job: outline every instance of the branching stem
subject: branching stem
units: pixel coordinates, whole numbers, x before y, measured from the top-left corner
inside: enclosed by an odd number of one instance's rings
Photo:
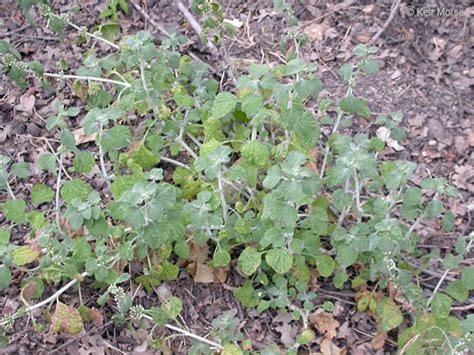
[[[83,76],[64,74],[59,74],[55,73],[45,72],[43,76],[56,78],[63,79],[71,79],[80,80],[95,81],[99,82],[108,83],[125,87],[126,88],[130,88],[131,84],[127,82],[125,82],[109,79],[99,77]],[[27,70],[31,73],[33,71]]]

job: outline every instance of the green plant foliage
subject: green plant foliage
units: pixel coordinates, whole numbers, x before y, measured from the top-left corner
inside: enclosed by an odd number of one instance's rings
[[[410,346],[414,354],[431,342],[441,349],[452,348],[473,330],[471,317],[461,321],[453,316],[453,305],[467,301],[474,286],[474,269],[461,263],[472,247],[474,235],[459,237],[455,249],[447,255],[435,250],[429,254],[416,247],[420,239],[415,228],[425,219],[433,219],[446,232],[456,228],[454,215],[445,209],[446,197],[456,197],[459,193],[443,179],[429,178],[414,184],[415,163],[401,160],[379,161],[385,142],[366,133],[344,134],[340,127],[350,126],[357,115],[389,130],[391,138],[403,142],[402,112],[389,112],[374,118],[367,100],[354,94],[359,77],[378,73],[374,47],[355,46],[351,61],[343,65],[339,73],[347,94],[331,99],[319,99],[323,84],[317,77],[317,66],[298,57],[305,38],[294,30],[285,37],[294,47],[286,63],[272,67],[264,64],[250,64],[245,73],[237,73],[235,90],[219,90],[219,83],[207,67],[178,52],[184,39],[172,34],[157,44],[153,35],[144,31],[123,37],[110,55],[90,48],[74,77],[61,73],[59,80],[75,79],[72,85],[80,105],[71,108],[57,100],[56,113],[47,118],[47,128],[59,136],[50,153],[42,154],[34,164],[13,161],[0,155],[0,189],[6,198],[0,209],[6,226],[0,229],[0,291],[8,288],[16,279],[18,269],[28,268],[22,289],[39,288],[34,297],[40,297],[46,284],[57,286],[88,277],[101,294],[96,301],[99,305],[114,301],[113,321],[137,326],[142,317],[162,326],[177,318],[183,307],[179,299],[171,296],[156,307],[144,309],[120,285],[127,281],[142,284],[144,292],[152,292],[160,283],[177,279],[184,264],[192,275],[197,269],[206,270],[206,277],[214,277],[213,272],[239,272],[233,294],[242,306],[262,311],[290,312],[294,320],[307,322],[309,312],[320,306],[329,313],[336,307],[332,303],[318,304],[314,286],[317,282],[323,291],[327,282],[340,289],[354,288],[360,296],[353,311],[366,312],[378,326],[378,330],[398,337],[399,347]],[[0,69],[21,86],[34,74],[42,80],[48,77],[38,63],[23,63],[20,54],[8,43],[0,40]],[[220,5],[212,1],[197,0],[193,6],[195,12],[206,17],[205,32],[215,44],[227,29]],[[225,313],[212,323],[226,353],[238,353],[237,342],[245,343],[234,319]],[[73,333],[84,328],[79,312],[59,305],[51,329]],[[435,287],[424,290],[419,274],[433,263],[461,273],[455,281],[443,277]],[[40,9],[53,30],[63,30],[69,23],[45,6]],[[315,337],[311,329],[305,329],[285,352],[296,353],[299,346],[310,346]],[[90,137],[88,145],[77,144],[69,118],[78,117],[85,135]],[[110,1],[101,17],[115,19],[118,10],[128,13],[126,1]],[[26,228],[24,242],[10,242],[11,229]],[[275,1],[275,7],[293,17],[291,6],[285,1]],[[0,321],[1,335],[8,331],[7,323],[21,316],[21,312]],[[19,186],[32,186],[29,200],[21,199]],[[39,238],[34,247],[25,242],[29,235]],[[139,265],[132,269],[125,273],[124,265]],[[320,124],[326,125],[325,135],[320,135]],[[63,327],[71,320],[73,329]]]

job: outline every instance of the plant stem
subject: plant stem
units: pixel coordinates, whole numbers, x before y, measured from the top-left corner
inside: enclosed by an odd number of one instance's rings
[[[361,205],[360,198],[360,186],[357,172],[354,168],[353,174],[354,172],[355,188],[356,201],[357,213],[357,223],[359,224],[361,221],[361,219],[363,212]]]
[[[69,20],[64,21],[70,26],[77,30],[79,33],[98,40],[118,50],[120,47],[114,43],[109,41],[108,40],[104,38],[84,30],[85,29],[78,26]],[[62,20],[63,18],[60,16],[56,14],[52,13],[49,14],[51,15]]]
[[[98,144],[99,150],[99,159],[102,172],[103,176],[106,180],[107,184],[110,184],[109,179],[109,178],[105,165],[103,150],[102,145],[102,144],[103,124],[101,122],[99,125],[99,133],[98,131],[99,136],[99,140]]]
[[[62,79],[66,79],[87,80],[101,82],[108,83],[125,87],[126,88],[130,88],[131,86],[132,85],[127,82],[117,81],[115,80],[98,77],[82,76],[65,74],[61,74],[45,72],[42,76],[57,78]],[[27,70],[29,71],[27,72],[33,72],[31,71]]]
[[[164,161],[177,166],[184,168],[188,170],[191,170],[191,168],[187,165],[176,160],[162,156],[160,156],[160,160]]]
[[[56,215],[56,222],[58,230],[63,235],[63,231],[61,227],[60,208],[60,197],[61,179],[61,175],[63,167],[63,154],[59,152],[59,159],[58,164],[59,164],[57,176],[56,187],[55,201]]]
[[[5,180],[6,187],[8,192],[13,200],[17,199],[16,198],[16,197],[9,183],[8,178],[8,176]]]
[[[411,226],[406,235],[405,238],[407,240],[409,239],[412,233],[416,227],[420,222],[423,216],[421,214],[415,221],[413,225]]]
[[[429,307],[436,294],[444,281],[448,275],[450,269],[447,269],[443,274],[437,284],[431,296],[428,300],[426,306],[427,307]],[[466,247],[466,248],[463,254],[465,255],[465,254],[469,253],[470,250],[474,239],[471,239]]]
[[[330,149],[329,146],[329,144],[327,143],[325,151],[325,155],[324,155],[322,167],[321,166],[320,178],[323,178],[324,176],[325,169],[327,164],[327,161]],[[340,111],[337,116],[336,121],[331,134],[334,134],[337,130],[343,115],[343,113],[344,112]]]
[[[222,209],[223,213],[224,224],[226,224],[228,215],[228,207],[225,198],[222,181],[221,172],[222,171],[219,171],[217,176],[218,184],[218,190],[221,202]]]
[[[185,336],[195,339],[213,347],[219,350],[223,350],[223,346],[217,343],[189,332],[185,330],[175,326],[168,324],[166,324],[163,326],[171,330],[176,331],[184,335]],[[147,315],[143,315],[143,318],[153,321],[152,317]]]
[[[192,158],[196,160],[199,159],[198,155],[191,149],[181,137],[180,136],[177,140],[178,143],[190,154]]]

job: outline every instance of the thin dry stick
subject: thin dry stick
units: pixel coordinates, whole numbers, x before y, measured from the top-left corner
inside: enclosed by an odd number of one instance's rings
[[[200,37],[202,32],[202,29],[200,25],[194,17],[184,5],[181,1],[177,1],[176,4],[178,8],[184,16],[198,36]],[[219,52],[218,50],[211,41],[208,41],[207,46],[213,55],[217,57],[219,56]]]
[[[182,13],[191,26],[199,37],[201,37],[202,29],[200,25],[194,17],[184,5],[181,1],[177,1],[176,4],[178,8]],[[228,54],[224,45],[223,47],[225,62],[221,64],[223,68],[228,67],[230,69],[226,71],[228,76],[235,85],[236,81],[235,76],[232,70],[233,68]],[[206,44],[212,54],[219,62],[220,55],[219,51],[209,39]]]
[[[134,1],[130,1],[130,2],[134,8],[138,11],[140,15],[154,27],[161,32],[164,36],[169,36],[169,32],[162,26],[157,22],[147,13]]]
[[[388,27],[393,20],[402,0],[395,0],[392,4],[391,10],[390,14],[382,28],[374,35],[368,43],[368,47],[374,44],[375,42],[382,34]]]

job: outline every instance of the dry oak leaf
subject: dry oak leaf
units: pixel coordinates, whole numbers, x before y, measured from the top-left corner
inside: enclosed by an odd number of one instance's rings
[[[466,190],[474,194],[474,167],[467,165],[464,166],[459,166],[455,168],[455,173],[453,177],[453,182],[456,187],[462,189]]]
[[[376,351],[383,348],[386,340],[387,338],[387,333],[382,331],[380,331],[371,339],[370,343],[371,347]]]
[[[199,263],[197,263],[196,267],[196,271],[194,277],[194,281],[198,283],[213,283],[214,281],[214,276],[212,268],[211,268],[207,265]]]
[[[326,338],[321,342],[320,347],[321,353],[324,355],[342,355],[346,353],[346,350],[338,347],[330,340],[330,339]]]
[[[62,303],[58,301],[55,309],[54,313],[51,318],[51,331],[54,333],[62,332],[69,335],[75,335],[79,333],[83,330],[84,325],[80,314],[78,310],[74,308]]]
[[[80,128],[73,131],[74,138],[75,136],[76,145],[80,145],[86,143],[91,142],[96,140],[97,133],[93,133],[92,135],[85,135],[84,130],[84,128]]]
[[[329,339],[333,339],[337,334],[337,329],[340,324],[334,317],[332,313],[328,313],[323,311],[317,311],[309,315],[308,320],[313,324],[320,334]]]
[[[313,41],[318,41],[318,42],[323,40],[326,32],[329,28],[328,24],[323,23],[317,24],[319,23],[314,23],[309,25],[304,28],[304,33]]]
[[[35,96],[30,94],[27,92],[21,96],[20,97],[20,102],[15,108],[20,111],[30,114],[32,115],[35,104],[35,100],[36,102]]]

